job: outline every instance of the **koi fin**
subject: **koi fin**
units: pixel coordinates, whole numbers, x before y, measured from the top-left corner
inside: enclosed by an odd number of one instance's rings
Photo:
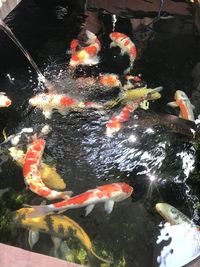
[[[93,44],[91,43],[95,42],[96,36],[95,34],[88,30],[85,31],[85,32],[88,39],[86,42],[86,44]]]
[[[60,192],[59,196],[61,197],[59,198],[65,199],[69,199],[73,193],[73,191],[62,191],[64,192]]]
[[[51,236],[51,238],[54,244],[54,253],[57,258],[58,254],[58,249],[60,248],[61,242],[62,240],[60,238],[53,236]]]
[[[50,212],[48,206],[45,205],[41,206],[24,205],[23,205],[24,207],[28,207],[33,208],[33,211],[26,215],[26,218],[31,218],[42,217],[46,215]]]
[[[66,116],[69,111],[68,108],[58,108],[58,111],[62,116]]]
[[[109,214],[112,212],[114,204],[114,201],[112,200],[107,200],[104,205],[104,207],[105,211]]]
[[[95,65],[99,63],[99,57],[97,56],[90,58],[84,60],[84,64],[83,62],[82,65]]]
[[[191,106],[194,111],[195,107],[192,103],[191,105]]]
[[[91,212],[93,209],[95,205],[94,204],[90,204],[92,205],[88,205],[86,208],[86,211],[85,216],[87,216],[90,212],[91,214]]]
[[[44,109],[43,112],[44,117],[45,115],[45,119],[51,119],[53,111],[52,113],[52,109]]]
[[[175,101],[173,102],[171,102],[167,103],[167,106],[169,106],[173,108],[177,108],[178,106]]]
[[[121,49],[120,55],[123,56],[126,54],[126,51],[122,50]]]
[[[117,45],[114,41],[110,43],[110,48],[118,46]]]
[[[129,74],[131,70],[131,67],[127,67],[129,68],[125,69],[124,74]]]
[[[39,239],[39,231],[29,230],[29,235],[28,240],[31,250],[35,244],[36,244]]]
[[[2,134],[4,138],[4,142],[3,142],[4,144],[7,140],[6,129],[6,127],[4,127],[2,133]]]
[[[101,266],[102,263],[104,263],[108,264],[109,267],[113,262],[110,260],[106,260],[96,254],[93,250],[94,249],[88,250],[90,249],[87,249],[88,259],[89,257],[89,262],[91,266],[95,266],[96,267]]]
[[[149,101],[147,100],[145,100],[141,102],[140,107],[141,108],[145,110],[148,110],[149,108]]]

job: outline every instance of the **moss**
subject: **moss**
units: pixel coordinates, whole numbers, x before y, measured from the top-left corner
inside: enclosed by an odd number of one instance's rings
[[[0,242],[4,242],[9,243],[12,241],[11,233],[10,214],[13,211],[18,209],[22,207],[22,204],[26,202],[28,199],[28,194],[25,192],[16,193],[14,190],[10,189],[9,188],[6,192],[1,195],[0,200],[0,208],[1,212],[0,221]]]

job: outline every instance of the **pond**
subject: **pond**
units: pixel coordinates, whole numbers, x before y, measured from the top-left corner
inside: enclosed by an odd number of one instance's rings
[[[120,106],[102,113],[94,110],[72,111],[65,116],[55,112],[51,119],[45,120],[41,110],[33,109],[27,102],[32,96],[45,90],[44,86],[38,83],[37,75],[21,52],[1,30],[0,33],[0,77],[1,91],[5,91],[12,101],[12,105],[7,109],[0,109],[0,132],[5,128],[7,135],[16,134],[24,128],[32,127],[34,133],[39,133],[42,127],[48,123],[52,129],[47,138],[44,154],[45,161],[55,164],[58,172],[67,183],[67,190],[71,190],[76,195],[100,185],[124,181],[135,189],[130,198],[115,204],[111,214],[107,214],[102,205],[96,205],[93,211],[85,218],[85,209],[68,210],[65,214],[77,222],[88,234],[98,255],[115,261],[113,266],[139,267],[150,266],[160,266],[156,259],[160,254],[156,241],[165,220],[154,210],[157,202],[169,203],[187,215],[195,224],[199,225],[199,148],[197,140],[193,140],[184,132],[186,123],[176,131],[166,126],[164,114],[179,115],[176,111],[167,106],[167,103],[173,101],[175,90],[182,90],[190,97],[195,89],[191,75],[192,69],[199,60],[199,40],[192,28],[185,32],[169,30],[168,20],[160,20],[155,23],[151,34],[133,68],[133,75],[141,74],[143,79],[150,88],[163,86],[160,99],[150,102],[149,110],[138,109],[122,129],[112,137],[106,136],[106,123],[112,114],[120,110]],[[109,48],[110,43],[109,34],[114,26],[116,31],[126,33],[133,41],[134,39],[128,18],[117,17],[116,25],[113,25],[113,16],[107,12],[97,10],[104,25],[104,32],[99,36],[103,47],[100,53],[100,63],[94,66],[79,67],[73,77],[68,70],[70,56],[67,52],[71,40],[77,37],[85,20],[83,2],[79,1],[48,1],[48,7],[46,1],[29,0],[23,2],[4,20],[37,63],[41,71],[48,80],[55,84],[59,91],[81,100],[88,101],[103,102],[115,98],[119,93],[118,88],[106,90],[94,86],[81,88],[77,87],[76,78],[85,76],[90,77],[109,72],[123,76],[123,72],[129,62],[128,56],[121,56],[119,48]],[[30,250],[26,229],[17,229],[14,235],[5,221],[10,212],[22,207],[22,204],[40,204],[43,199],[25,189],[22,171],[9,156],[7,150],[10,144],[1,145],[0,166],[0,188],[9,190],[1,195],[1,211],[0,242]],[[65,241],[63,241],[58,257],[86,265],[88,261],[86,256],[80,257],[81,245],[70,239],[69,246],[74,254],[72,258]],[[50,240],[50,235],[41,234],[41,239],[33,246],[33,251],[48,255],[54,255],[53,244]],[[191,24],[191,18],[173,16],[174,26],[177,20]],[[152,121],[158,113],[160,123],[156,124]],[[141,40],[137,37],[136,46],[140,45]],[[4,140],[1,134],[1,143]]]

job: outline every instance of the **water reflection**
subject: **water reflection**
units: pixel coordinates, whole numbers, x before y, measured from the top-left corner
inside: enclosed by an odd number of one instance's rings
[[[157,258],[157,262],[159,267],[180,267],[188,263],[200,255],[200,234],[199,230],[196,226],[189,224],[171,225],[167,222],[160,230],[160,232],[157,238],[156,244],[159,244],[162,248],[160,254]]]

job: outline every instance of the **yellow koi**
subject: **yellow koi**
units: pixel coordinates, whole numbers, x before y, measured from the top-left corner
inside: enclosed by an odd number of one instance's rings
[[[148,88],[145,87],[141,88],[137,88],[125,91],[122,91],[122,92],[117,99],[107,102],[104,106],[105,108],[109,108],[109,109],[114,107],[120,103],[122,103],[121,102],[126,104],[142,97],[149,94],[148,101],[151,100],[156,100],[160,98],[161,96],[160,92],[162,89],[162,87],[158,87],[153,89],[152,88]],[[156,89],[161,89],[159,90],[154,90]],[[143,103],[142,104],[143,106]]]
[[[82,229],[80,225],[68,217],[61,215],[48,215],[40,217],[32,218],[28,218],[31,213],[34,212],[34,208],[22,208],[10,214],[12,221],[16,227],[21,227],[29,230],[29,243],[32,249],[34,244],[38,241],[40,232],[52,235],[52,241],[54,242],[55,248],[59,248],[62,239],[65,239],[71,235],[71,234],[82,242],[87,251],[88,257],[92,260],[96,259],[96,263],[104,262],[109,263],[109,262],[98,256],[94,251],[92,243],[89,237],[86,232]]]
[[[61,176],[57,173],[56,168],[53,166],[51,166],[42,162],[41,165],[41,169],[40,171],[42,180],[46,186],[52,189],[58,190],[62,190],[66,188],[66,185],[64,181]],[[16,162],[18,166],[23,167],[24,163],[25,154],[24,154],[23,150],[20,149],[16,147],[10,147],[9,150],[11,156]]]

